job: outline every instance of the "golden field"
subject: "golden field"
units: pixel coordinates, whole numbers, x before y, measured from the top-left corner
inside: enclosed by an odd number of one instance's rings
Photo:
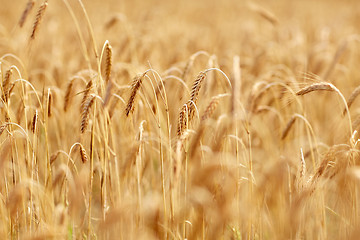
[[[337,1],[333,0],[269,0],[247,1],[223,0],[176,1],[24,0],[12,1],[0,0],[0,71],[1,75],[0,128],[0,239],[287,239],[358,239],[360,235],[359,189],[360,185],[360,103],[357,97],[360,93],[360,2],[356,0]]]

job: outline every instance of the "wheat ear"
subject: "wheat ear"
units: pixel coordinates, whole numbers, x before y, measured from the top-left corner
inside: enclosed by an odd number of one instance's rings
[[[105,78],[107,84],[110,80],[111,75],[112,61],[112,48],[108,41],[105,48],[106,56],[106,61],[105,74]]]
[[[85,149],[81,144],[78,145],[80,146],[79,150],[82,162],[85,163],[88,161],[88,157]]]
[[[282,133],[281,139],[285,139],[289,132],[291,128],[294,124],[296,119],[296,116],[292,116],[290,120],[288,122],[285,128]]]
[[[135,77],[132,83],[131,90],[131,94],[127,103],[127,105],[125,111],[126,116],[129,116],[130,112],[133,112],[134,108],[135,96],[136,98],[137,92],[141,86],[143,78],[144,77],[146,73],[142,74],[140,74]]]
[[[52,101],[53,96],[52,98],[52,94],[49,88],[48,93],[48,102],[47,111],[48,117],[51,117],[52,115],[52,105],[53,99]]]
[[[191,90],[189,104],[188,103],[189,109],[189,118],[190,120],[193,118],[195,111],[196,106],[198,99],[198,97],[202,83],[206,76],[206,72],[200,72],[194,82]]]
[[[42,20],[46,9],[48,5],[47,0],[41,4],[36,15],[36,17],[33,26],[31,35],[31,39],[35,39],[36,34],[38,30],[40,24]]]
[[[184,104],[180,111],[178,122],[177,134],[179,137],[182,136],[182,135],[186,129],[187,128],[188,116],[189,107],[187,103],[185,104]]]
[[[35,133],[37,125],[38,115],[38,111],[36,110],[33,117],[32,121],[31,128],[32,133]]]
[[[10,90],[10,79],[12,75],[12,68],[10,68],[5,74],[4,80],[2,84],[3,96],[3,98],[2,96],[4,102],[7,103],[8,101]]]
[[[92,88],[92,85],[93,83],[91,79],[87,84],[83,93],[84,93],[80,106],[80,111],[83,112],[85,105],[85,104],[87,100],[89,95]]]
[[[33,0],[29,0],[27,3],[26,7],[23,12],[20,19],[19,24],[20,27],[23,27],[24,23],[25,23],[26,19],[33,7],[35,3],[35,1]]]
[[[355,88],[349,97],[347,101],[347,105],[349,109],[357,97],[360,93],[360,86],[359,86]],[[346,107],[343,112],[344,116],[346,112]]]
[[[212,99],[206,108],[206,109],[201,118],[201,121],[205,121],[206,119],[210,118],[216,109],[219,102],[219,97],[216,96],[212,98]]]
[[[4,132],[8,125],[8,123],[5,123],[1,125],[0,128],[0,136],[1,136],[3,132]]]
[[[64,100],[64,106],[63,108],[65,112],[67,111],[68,107],[71,102],[72,98],[71,94],[72,92],[73,83],[74,79],[70,80],[70,81],[67,86],[65,95]]]
[[[85,102],[84,105],[81,117],[81,125],[80,127],[81,133],[84,133],[88,125],[90,112],[90,108],[91,108],[94,102],[95,98],[95,96],[94,95],[90,95]]]
[[[304,95],[314,91],[336,91],[336,89],[331,85],[333,84],[327,83],[316,83],[309,86],[303,88],[297,92],[296,91],[296,95]]]

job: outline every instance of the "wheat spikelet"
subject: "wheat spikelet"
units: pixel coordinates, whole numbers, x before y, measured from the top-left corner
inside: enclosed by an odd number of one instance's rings
[[[38,30],[38,29],[43,17],[48,4],[47,1],[47,0],[41,4],[36,15],[36,17],[33,26],[31,35],[31,39],[35,39],[36,34]]]
[[[90,95],[86,101],[85,100],[84,106],[81,117],[81,125],[80,127],[81,133],[84,133],[88,125],[89,117],[90,113],[90,109],[94,103],[95,97],[94,95]]]
[[[105,48],[106,56],[106,60],[105,75],[105,79],[107,83],[109,82],[111,74],[112,62],[112,48],[108,41]]]
[[[38,111],[36,110],[33,117],[32,121],[31,128],[32,133],[35,133],[37,125],[38,115]]]
[[[357,97],[360,93],[360,86],[359,86],[355,88],[349,97],[347,101],[347,105],[349,109]],[[346,112],[346,107],[343,112],[344,116]]]
[[[129,112],[133,112],[134,108],[134,106],[135,98],[140,87],[142,82],[142,80],[146,73],[142,74],[140,74],[135,77],[132,83],[131,90],[131,94],[127,103],[127,105],[125,111],[126,116],[127,116],[131,113]]]
[[[285,139],[294,123],[295,123],[296,117],[297,116],[292,116],[290,120],[288,122],[285,128],[282,133],[281,139]]]
[[[64,100],[64,106],[63,108],[65,112],[67,111],[68,107],[71,102],[72,98],[71,94],[72,92],[73,83],[74,79],[72,79],[68,84],[67,86],[65,95]]]
[[[84,94],[80,105],[80,111],[83,112],[85,106],[85,102],[87,101],[89,95],[92,88],[92,85],[93,83],[91,79],[87,84],[83,93]]]
[[[12,68],[10,68],[5,74],[4,80],[2,84],[3,96],[3,98],[2,96],[4,102],[7,103],[8,101],[10,89],[10,79],[12,75]]]
[[[26,7],[23,12],[20,19],[19,24],[20,27],[23,27],[24,23],[25,23],[26,19],[33,7],[35,3],[35,0],[29,0],[27,3]]]
[[[219,102],[219,98],[217,97],[213,97],[206,109],[204,113],[201,118],[201,121],[203,121],[211,117],[211,116],[214,112],[217,107],[217,106]]]
[[[79,150],[82,162],[85,163],[88,161],[88,157],[84,147],[80,144],[79,146],[80,146]]]
[[[324,82],[320,83],[316,83],[311,85],[304,88],[303,88],[297,92],[296,91],[296,95],[304,95],[311,92],[316,91],[322,91],[320,90],[329,91],[336,91],[332,84]]]

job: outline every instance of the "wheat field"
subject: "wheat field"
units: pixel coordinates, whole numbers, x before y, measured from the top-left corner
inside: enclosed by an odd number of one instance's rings
[[[0,239],[235,239],[360,239],[360,132],[360,103],[357,97],[360,93],[360,2],[356,0],[259,0],[255,1],[215,0],[134,1],[96,0],[0,0],[0,71],[1,75],[0,128]]]

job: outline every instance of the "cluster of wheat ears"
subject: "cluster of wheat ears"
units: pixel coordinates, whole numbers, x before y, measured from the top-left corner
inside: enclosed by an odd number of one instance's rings
[[[360,37],[356,21],[360,4],[355,0],[346,0],[344,4],[333,1],[276,1],[240,2],[229,0],[219,1],[129,1],[35,0],[11,1],[0,0],[0,56],[1,90],[0,113],[0,239],[358,239],[360,232],[359,190],[360,186],[360,106],[356,99],[360,92]]]

